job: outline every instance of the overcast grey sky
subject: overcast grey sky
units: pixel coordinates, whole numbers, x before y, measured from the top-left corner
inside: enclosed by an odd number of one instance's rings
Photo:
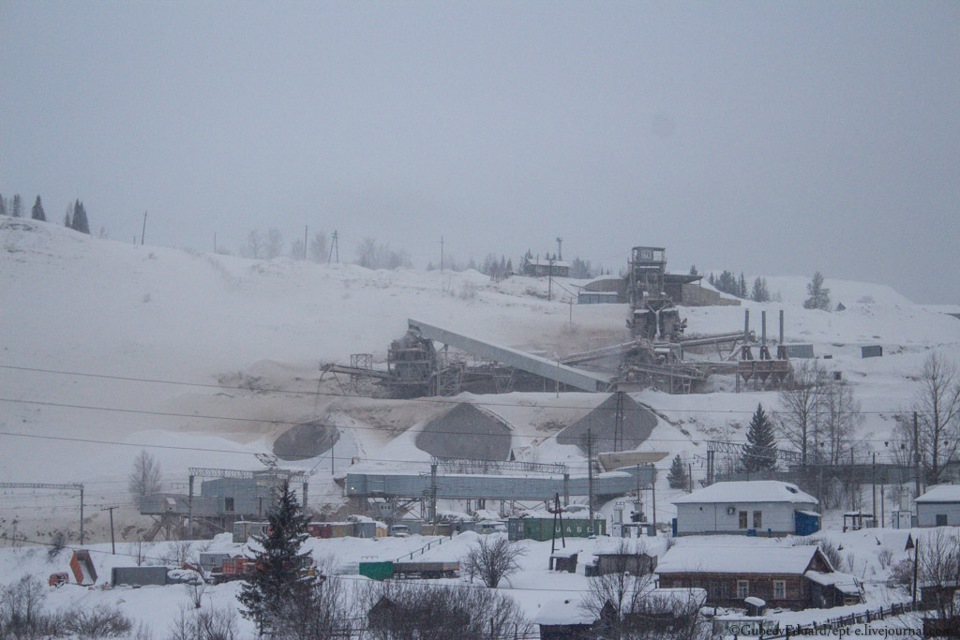
[[[60,221],[69,202],[82,199],[95,231],[104,226],[111,239],[133,241],[148,210],[147,243],[212,250],[214,240],[236,252],[251,229],[279,228],[288,242],[314,231],[340,231],[340,258],[352,260],[363,237],[409,251],[416,267],[439,262],[440,244],[460,259],[552,251],[562,235],[564,258],[580,257],[618,272],[635,244],[667,246],[671,271],[730,269],[752,275],[812,275],[888,283],[914,301],[960,303],[960,3],[944,2],[108,2],[0,0],[0,194],[21,194],[28,210],[40,193],[49,218]]]

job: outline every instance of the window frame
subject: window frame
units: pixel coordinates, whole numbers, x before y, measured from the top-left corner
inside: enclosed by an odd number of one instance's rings
[[[778,580],[774,579],[773,582],[773,598],[782,600],[786,598],[786,580]],[[778,589],[779,588],[780,592],[778,595]]]
[[[738,599],[743,599],[749,597],[750,592],[749,589],[749,580],[742,580],[738,579],[736,582],[737,596]]]

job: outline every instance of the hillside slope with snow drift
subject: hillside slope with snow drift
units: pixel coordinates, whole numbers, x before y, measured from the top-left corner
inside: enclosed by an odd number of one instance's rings
[[[415,446],[416,432],[453,402],[474,401],[509,422],[516,454],[533,461],[567,461],[575,471],[586,466],[577,447],[557,444],[554,435],[606,399],[603,394],[545,392],[404,401],[345,396],[336,379],[319,380],[320,362],[348,363],[351,353],[371,353],[382,364],[390,341],[403,336],[409,317],[550,358],[627,340],[626,305],[568,305],[581,281],[558,280],[548,302],[546,281],[516,276],[496,284],[478,272],[371,271],[354,265],[324,265],[280,259],[267,262],[100,240],[55,225],[0,217],[0,330],[4,334],[0,356],[0,482],[84,482],[92,515],[89,530],[105,536],[106,517],[98,506],[118,505],[132,537],[142,526],[125,485],[134,457],[145,447],[161,462],[165,490],[185,491],[188,467],[262,469],[256,454],[271,453],[273,442],[294,424],[318,420],[340,431],[332,462],[329,453],[294,464],[316,473],[310,487],[317,507],[343,502],[330,470],[339,475],[351,464],[423,470],[429,456]],[[803,278],[767,278],[771,292],[781,291],[784,302],[682,309],[692,334],[742,330],[744,309],[750,309],[753,329],[766,309],[769,336],[775,337],[778,310],[785,309],[787,342],[811,343],[823,363],[850,383],[865,412],[864,445],[881,450],[892,426],[892,414],[912,405],[915,375],[931,350],[939,349],[955,361],[960,355],[960,320],[916,306],[886,287],[828,280],[826,284],[847,309],[836,313],[802,310]],[[709,394],[676,397],[648,390],[633,395],[662,417],[643,449],[696,460],[705,452],[704,440],[720,436],[738,440],[758,401],[775,410],[778,400],[776,392],[733,393],[733,380],[717,377]],[[1,496],[0,531],[9,531],[13,519],[43,521],[32,529],[38,537],[65,523],[50,524],[52,503],[69,512],[75,501],[67,494],[46,498],[6,491]],[[884,358],[861,359],[860,346],[882,345]]]

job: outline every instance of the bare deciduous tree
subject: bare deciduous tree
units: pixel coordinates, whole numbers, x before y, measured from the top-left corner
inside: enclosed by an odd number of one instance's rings
[[[135,459],[132,469],[128,478],[128,487],[131,493],[139,499],[145,496],[159,492],[161,485],[160,479],[161,475],[160,465],[153,456],[143,449]]]
[[[353,613],[348,607],[347,589],[343,579],[333,573],[333,562],[331,558],[317,564],[321,578],[313,583],[310,589],[297,592],[297,597],[290,599],[283,604],[278,620],[274,627],[274,633],[281,637],[299,640],[328,640],[353,637]]]
[[[917,563],[918,582],[934,589],[937,595],[937,610],[941,618],[955,616],[953,592],[956,585],[960,583],[960,538],[955,532],[939,527],[918,538]]]
[[[493,590],[465,585],[419,584],[392,582],[372,583],[361,591],[357,600],[368,616],[367,637],[377,640],[407,640],[414,638],[421,640],[508,640],[518,637],[526,637],[528,626],[515,600]]]
[[[236,612],[228,608],[217,608],[191,611],[181,607],[179,617],[173,621],[169,640],[234,640],[239,637],[237,629]]]
[[[411,262],[408,254],[402,250],[391,250],[388,244],[378,244],[374,238],[368,237],[363,239],[358,247],[358,264],[369,269],[393,269],[410,266]]]
[[[282,234],[279,229],[273,227],[268,230],[264,250],[266,259],[272,259],[281,255],[283,248],[283,239]]]
[[[315,262],[321,263],[329,260],[326,235],[322,232],[316,232],[311,239],[309,244],[310,258]]]
[[[846,463],[844,454],[853,446],[856,436],[856,432],[863,420],[860,403],[854,397],[850,386],[842,382],[833,382],[823,386],[822,403],[823,409],[820,423],[822,435],[821,441],[826,450],[823,454],[826,463],[834,465]]]
[[[504,534],[490,534],[480,538],[461,561],[461,568],[471,580],[477,576],[488,588],[496,588],[502,579],[507,578],[520,569],[518,560],[526,551],[516,543],[511,543]]]
[[[925,361],[920,374],[920,387],[915,405],[919,420],[921,461],[924,467],[928,484],[936,484],[940,482],[945,466],[956,459],[960,437],[960,382],[956,364],[947,360],[941,353],[933,352]]]
[[[241,256],[252,259],[257,259],[263,257],[265,252],[265,241],[262,235],[258,230],[255,229],[248,232],[247,243],[240,251]]]
[[[636,567],[643,566],[645,559],[643,543],[634,546],[624,539],[604,574],[590,578],[588,592],[581,604],[582,610],[595,620],[602,637],[621,640],[670,638],[680,640],[692,640],[707,636],[707,631],[699,615],[699,609],[704,604],[705,594],[702,590],[680,590],[658,591],[652,575],[648,573],[637,575]]]
[[[801,453],[801,465],[818,462],[821,455],[819,444],[821,438],[820,431],[820,420],[827,375],[825,370],[816,360],[804,362],[794,368],[792,384],[780,391],[780,401],[783,410],[778,415],[783,437]]]

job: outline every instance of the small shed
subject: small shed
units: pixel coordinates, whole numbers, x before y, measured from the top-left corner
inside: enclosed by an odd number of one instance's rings
[[[553,553],[550,557],[550,570],[572,573],[576,573],[579,552],[568,550],[560,550]]]
[[[596,621],[595,617],[581,607],[580,599],[567,599],[547,601],[540,608],[540,612],[533,618],[533,623],[539,626],[540,640],[592,640],[597,637],[594,628]]]
[[[611,551],[609,552],[596,552],[596,564],[595,575],[600,576],[615,573],[623,573],[636,576],[653,573],[657,565],[657,556],[648,554],[644,552],[626,553]]]
[[[936,485],[915,500],[917,513],[917,523],[919,527],[950,526],[960,526],[960,485]]]
[[[825,607],[842,606],[856,604],[862,602],[862,593],[861,584],[855,576],[838,572],[823,572],[813,570],[806,572],[806,577],[811,583],[811,596],[816,606]]]

